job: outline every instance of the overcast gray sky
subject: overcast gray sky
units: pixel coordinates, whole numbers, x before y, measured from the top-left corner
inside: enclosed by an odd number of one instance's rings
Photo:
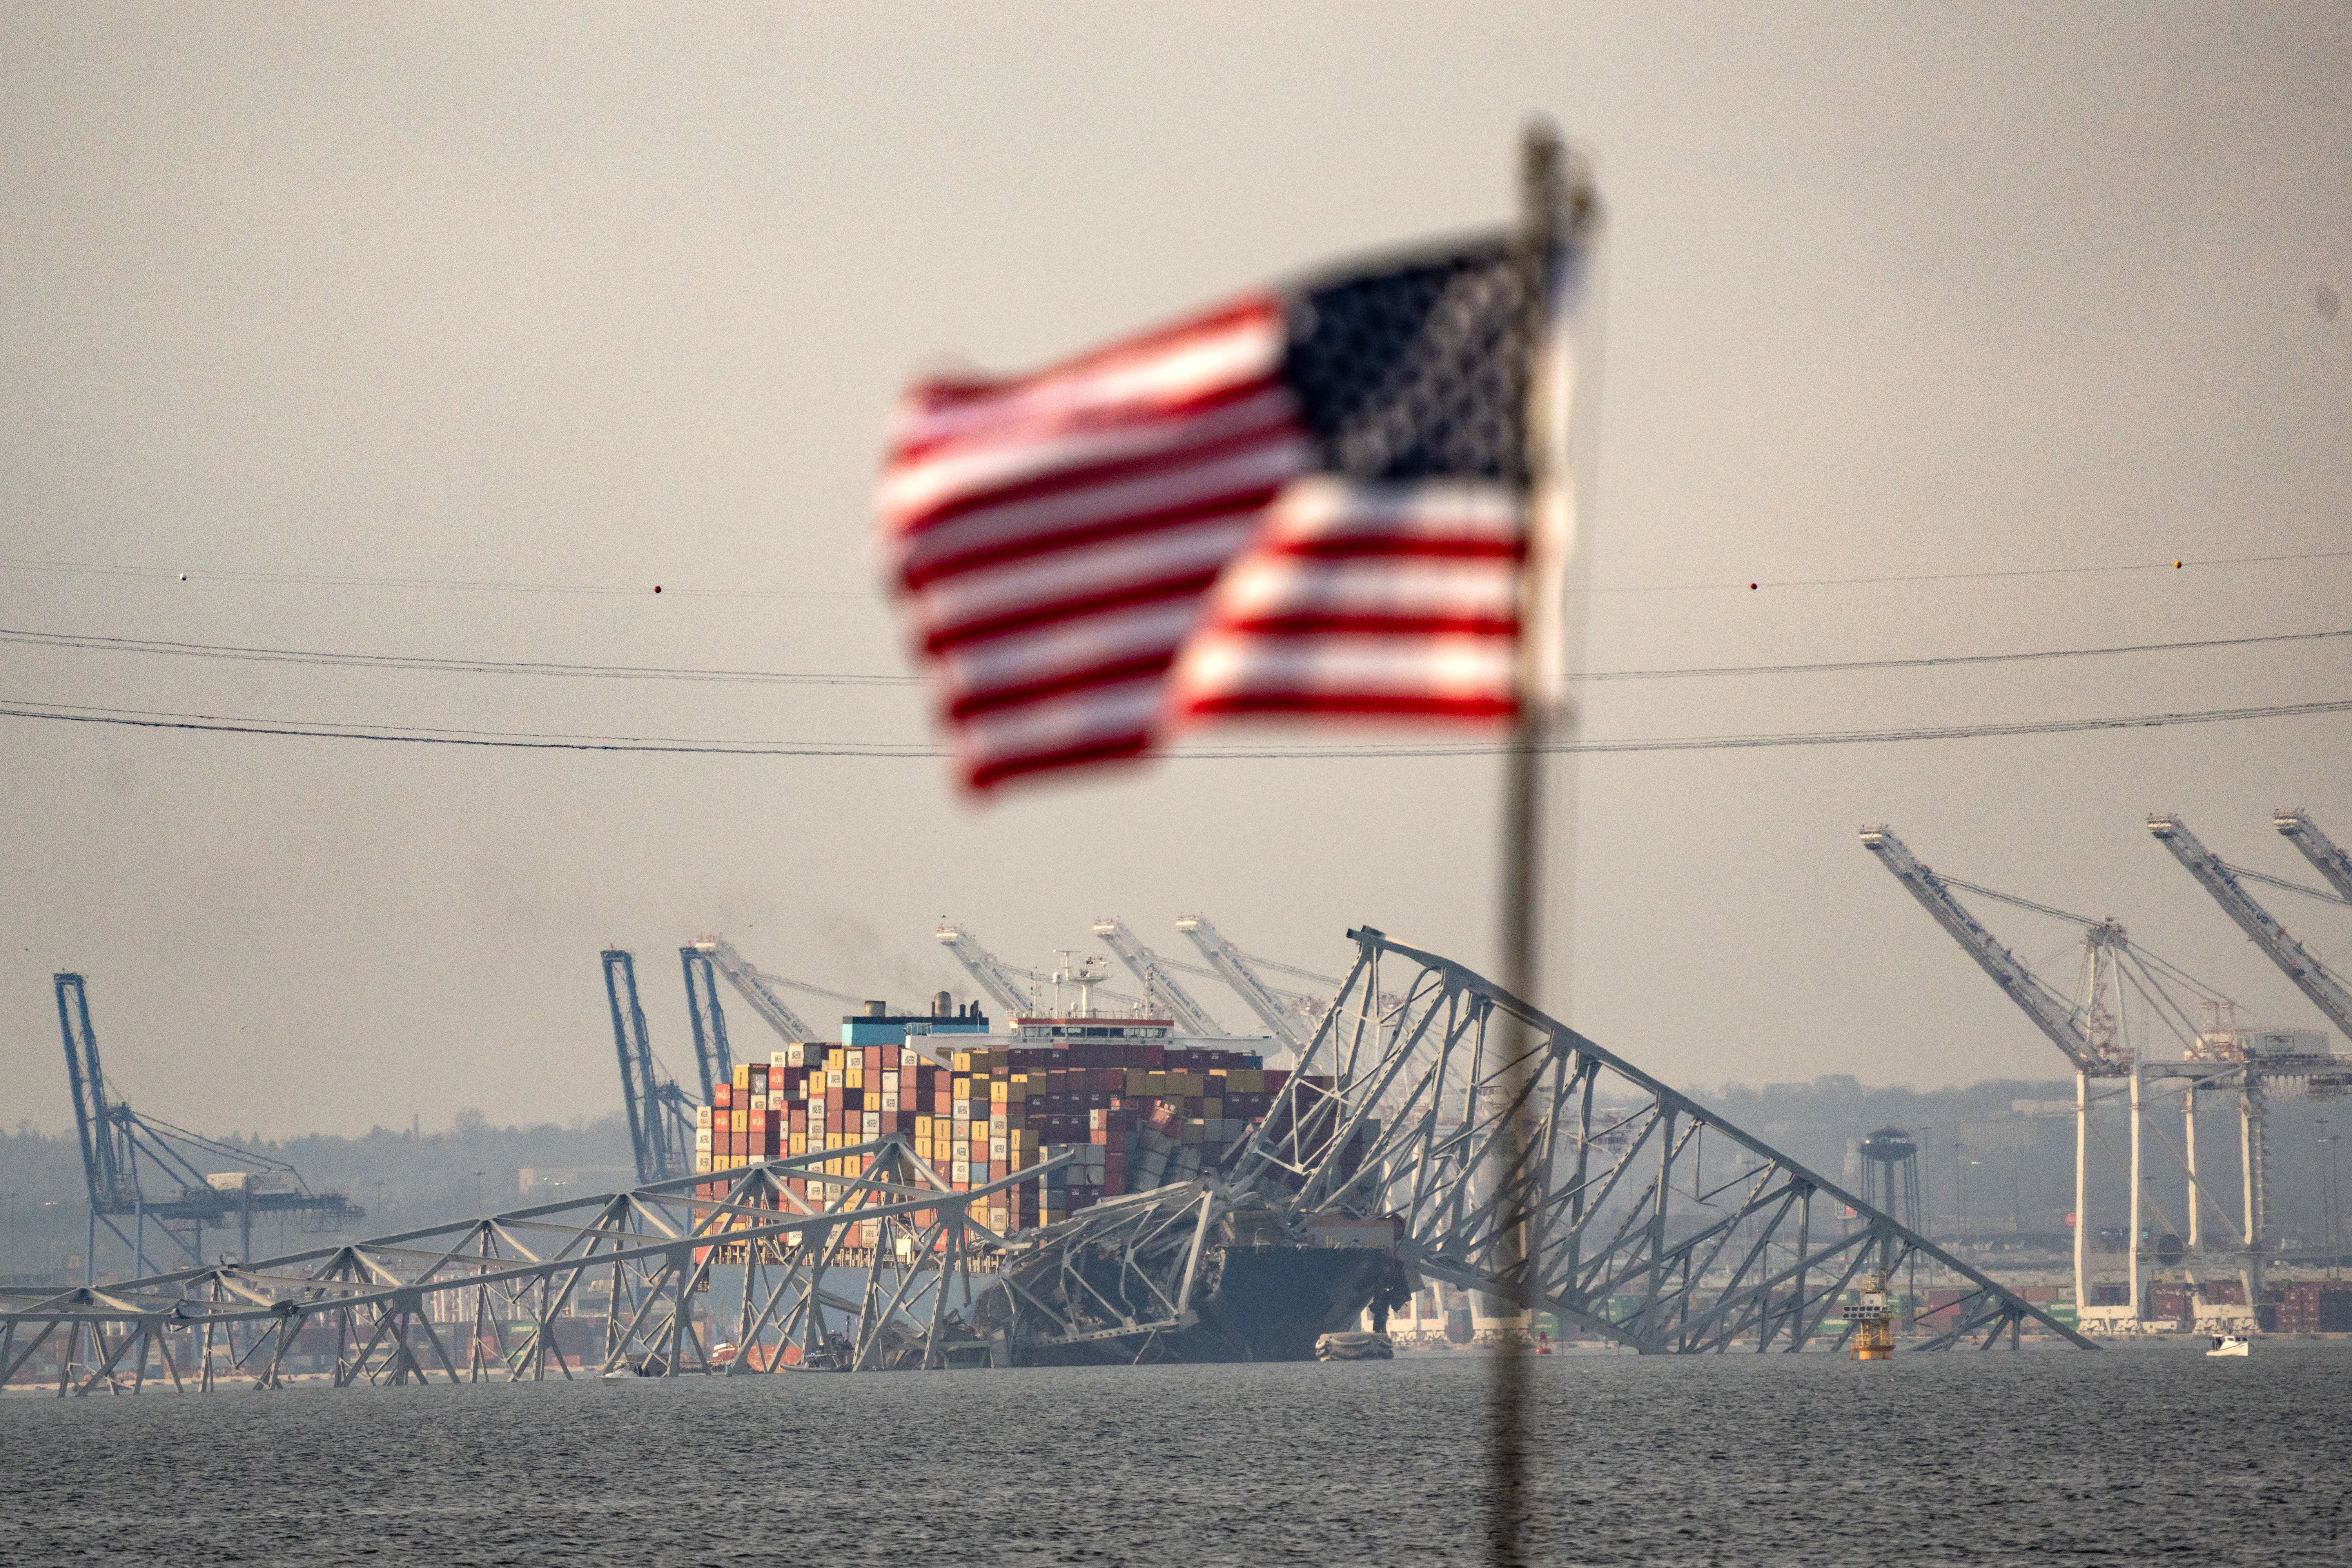
[[[1595,669],[1879,658],[2245,636],[2352,626],[2352,560],[1806,587],[1791,580],[2085,568],[2334,551],[2352,546],[2352,323],[2325,291],[2352,292],[2352,13],[2340,6],[1441,6],[221,7],[10,5],[0,26],[0,627],[382,654],[905,674],[868,540],[879,426],[897,387],[942,354],[1019,369],[1358,248],[1506,217],[1518,124],[1547,112],[1591,153],[1611,213],[1586,656]],[[1246,948],[1337,969],[1356,922],[1484,964],[1493,949],[1493,760],[1192,761],[974,809],[937,761],[536,754],[0,721],[6,942],[0,944],[0,1115],[67,1121],[49,974],[85,972],[109,1067],[144,1109],[207,1131],[356,1130],[478,1105],[499,1122],[604,1113],[619,1099],[595,955],[609,942],[638,951],[658,1049],[688,1067],[677,945],[721,929],[765,967],[863,994],[970,991],[929,936],[945,913],[1013,961],[1041,964],[1110,911],[1185,957],[1173,916],[1201,908]],[[2310,881],[2267,814],[2296,803],[2352,841],[2351,717],[2107,734],[1585,758],[1546,993],[1600,1040],[1687,1085],[1849,1073],[1919,1086],[2057,1071],[2059,1059],[1855,842],[1860,821],[1886,819],[1939,869],[2098,915],[2282,1023],[2317,1021],[2144,831],[2145,812],[2177,808],[2223,855]],[[719,738],[921,741],[929,723],[915,689],[687,685],[323,668],[0,645],[4,698],[271,719]],[[2352,646],[2343,641],[2028,666],[1601,685],[1582,721],[1594,739],[1889,727],[2288,703],[2352,696]],[[2352,963],[2352,915],[2282,896],[2278,912],[2328,957]],[[609,595],[243,579],[222,573],[612,586]],[[2063,928],[1987,911],[2024,953],[2058,954]]]

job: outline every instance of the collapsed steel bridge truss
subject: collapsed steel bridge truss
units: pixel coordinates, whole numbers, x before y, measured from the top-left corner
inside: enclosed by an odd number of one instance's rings
[[[1859,1276],[1931,1260],[1968,1285],[1943,1330],[1914,1349],[2016,1342],[2027,1319],[2087,1350],[2093,1343],[1926,1237],[1464,967],[1363,929],[1357,961],[1268,1115],[1216,1174],[1105,1202],[1044,1229],[1002,1237],[975,1217],[993,1193],[1040,1178],[1069,1157],[959,1194],[896,1134],[856,1146],[255,1262],[220,1265],[26,1300],[0,1314],[0,1382],[58,1342],[59,1393],[280,1384],[308,1327],[335,1384],[540,1380],[555,1375],[910,1369],[1014,1362],[1052,1348],[1092,1344],[1141,1361],[1199,1321],[1205,1284],[1224,1247],[1310,1243],[1320,1221],[1391,1219],[1403,1268],[1653,1354],[1843,1346],[1842,1296]],[[593,1355],[564,1352],[559,1324],[584,1306],[604,1325]],[[847,1158],[857,1175],[823,1174],[823,1163]]]
[[[895,1134],[848,1149],[766,1162],[717,1177],[703,1175],[268,1259],[194,1268],[31,1299],[19,1291],[0,1317],[0,1384],[16,1375],[45,1344],[56,1346],[59,1393],[137,1392],[152,1379],[187,1392],[234,1386],[275,1387],[322,1360],[334,1384],[543,1380],[551,1376],[886,1369],[950,1365],[986,1357],[971,1326],[972,1309],[998,1268],[1003,1241],[974,1216],[1011,1179],[958,1193]],[[602,1329],[593,1350],[564,1349],[562,1325],[582,1311]],[[827,1161],[855,1161],[857,1175],[823,1174]]]
[[[1270,1198],[1292,1230],[1320,1214],[1397,1215],[1404,1226],[1399,1252],[1411,1272],[1540,1311],[1643,1352],[1719,1352],[1738,1343],[1760,1351],[1843,1344],[1852,1325],[1823,1333],[1857,1276],[1932,1259],[1971,1288],[1950,1310],[1950,1326],[1916,1349],[2014,1339],[2027,1319],[2085,1349],[2092,1342],[1896,1220],[1464,967],[1366,930],[1351,932],[1359,958],[1299,1067],[1227,1184]]]
[[[1007,1245],[1000,1295],[983,1301],[981,1323],[1019,1354],[1091,1342],[1125,1341],[1140,1361],[1197,1321],[1200,1300],[1224,1247],[1312,1240],[1319,1220],[1394,1217],[1403,1232],[1395,1248],[1407,1272],[1559,1319],[1648,1354],[1843,1347],[1853,1331],[1839,1304],[1860,1276],[1934,1262],[1966,1284],[1940,1329],[1911,1349],[2016,1342],[2027,1320],[2087,1350],[2091,1342],[1898,1221],[1460,965],[1360,930],[1356,963],[1268,1115],[1217,1177],[1112,1200]]]

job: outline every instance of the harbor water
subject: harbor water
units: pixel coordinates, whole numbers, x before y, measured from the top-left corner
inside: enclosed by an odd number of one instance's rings
[[[65,1563],[1472,1563],[1485,1561],[1481,1423],[1488,1361],[1467,1353],[1361,1363],[688,1379],[423,1389],[0,1398],[0,1562],[23,1568]],[[1530,1530],[1535,1561],[1562,1563],[2342,1563],[2352,1559],[2352,1343],[2264,1341],[2248,1359],[2210,1360],[2186,1342],[2107,1351],[1972,1352],[1866,1364],[1824,1354],[1674,1359],[1573,1353],[1530,1360],[1540,1433]]]

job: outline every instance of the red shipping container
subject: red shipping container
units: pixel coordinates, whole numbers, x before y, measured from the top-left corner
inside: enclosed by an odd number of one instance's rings
[[[732,1105],[732,1086],[730,1082],[722,1081],[713,1086],[711,1103],[714,1108],[727,1108]]]

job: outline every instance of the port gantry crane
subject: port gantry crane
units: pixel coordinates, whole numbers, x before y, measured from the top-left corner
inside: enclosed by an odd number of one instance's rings
[[[1274,987],[1260,977],[1254,965],[1276,968],[1337,987],[1339,981],[1244,954],[1220,932],[1203,913],[1181,914],[1176,923],[1178,930],[1191,939],[1209,963],[1214,974],[1239,996],[1294,1057],[1304,1049],[1328,1004],[1323,999]]]
[[[2339,900],[2352,906],[2352,857],[2328,838],[2301,809],[2281,808],[2273,814],[2273,826],[2294,845],[2333,887]]]
[[[601,956],[635,1168],[640,1184],[664,1181],[692,1173],[695,1124],[693,1104],[676,1083],[662,1076],[651,1047],[647,1023],[639,1000],[632,952],[610,947]],[[706,1101],[709,1097],[709,1066],[703,1066]]]
[[[2177,814],[2150,815],[2147,826],[2249,938],[2347,1038],[2352,1038],[2352,988],[2293,936],[2243,886],[2250,878],[2325,899],[2328,895],[2225,863],[2201,844]],[[2266,1083],[2301,1081],[2314,1097],[2334,1097],[2352,1085],[2352,1059],[2323,1051],[2245,1050],[2241,1043],[2236,1052],[2244,1061],[2245,1097],[2242,1109],[2247,1129],[2245,1176],[2252,1232],[2253,1215],[2268,1208],[2268,1169],[2263,1094]],[[2332,883],[2343,873],[2343,855],[2301,812],[2275,812],[2273,825],[2305,854]]]
[[[53,981],[89,1200],[89,1226],[84,1259],[85,1283],[94,1277],[97,1232],[101,1224],[131,1252],[139,1273],[146,1272],[145,1235],[149,1222],[193,1261],[202,1263],[204,1229],[238,1227],[240,1257],[250,1257],[254,1216],[297,1217],[309,1231],[333,1230],[365,1216],[340,1193],[312,1193],[292,1164],[208,1138],[134,1110],[123,1096],[109,1093],[82,974],[58,972]],[[142,1183],[149,1178],[171,1183],[171,1195],[149,1198]],[[205,1172],[201,1164],[237,1166],[226,1172]],[[132,1233],[126,1235],[118,1220],[131,1219]],[[186,1225],[185,1237],[172,1227]]]
[[[1879,824],[1863,827],[1860,840],[2066,1057],[2075,1072],[2075,1194],[2073,1262],[2078,1311],[2090,1314],[2087,1247],[2094,1229],[2089,1214],[2088,1160],[2093,1079],[2126,1079],[2129,1087],[2129,1317],[2136,1321],[2146,1297],[2146,1250],[2140,1244],[2143,1205],[2148,1201],[2142,1162],[2147,1078],[2183,1079],[2189,1247],[2199,1247],[2200,1204],[2219,1208],[2202,1191],[2197,1173],[2195,1094],[2235,1079],[2241,1089],[2241,1130],[2250,1170],[2260,1170],[2261,1131],[2257,1092],[2236,1067],[2147,1062],[2127,1041],[2128,998],[2135,994],[2195,1059],[2205,1056],[2222,1014],[2233,1009],[2227,997],[2131,942],[2126,928],[2112,919],[2097,920],[1939,875],[1916,858],[1890,828]],[[1958,901],[1957,889],[2048,915],[2084,928],[2077,995],[2071,1001],[2038,976]],[[2259,1301],[2263,1205],[2251,1184],[2244,1216],[2242,1269],[2251,1303]],[[2201,1029],[2172,988],[2186,987],[2215,1013],[2215,1030]]]
[[[1229,1032],[1186,992],[1175,976],[1173,966],[1142,942],[1122,920],[1113,916],[1098,917],[1092,926],[1093,932],[1146,987],[1147,996],[1164,1006],[1178,1033],[1202,1037],[1226,1037]]]
[[[680,948],[680,959],[687,997],[692,1041],[705,1104],[711,1101],[711,1086],[716,1082],[731,1080],[733,1061],[711,953],[694,942]]]
[[[810,1025],[776,993],[775,985],[795,984],[762,973],[745,960],[722,935],[699,937],[684,951],[698,953],[718,969],[771,1027],[788,1043],[817,1041],[828,1037]]]
[[[2200,842],[2176,814],[2154,814],[2147,820],[2151,834],[2165,845],[2241,929],[2347,1037],[2352,1039],[2352,986],[2335,974],[2246,891],[2237,869],[2222,862]],[[2302,847],[2305,839],[2283,826],[2280,830]]]
[[[705,965],[714,964],[787,1043],[819,1043],[828,1039],[834,1031],[820,1031],[811,1026],[775,993],[781,987],[858,1008],[866,1005],[866,999],[808,983],[761,971],[747,960],[722,936],[698,937],[684,952],[700,959]],[[713,996],[711,1008],[716,1016],[716,1000]]]
[[[1033,1016],[1043,1006],[1042,996],[1049,986],[1057,993],[1063,984],[1082,984],[1089,994],[1131,1007],[1145,1006],[1146,999],[1094,984],[1084,973],[1049,973],[1005,963],[979,942],[968,927],[944,920],[935,934],[938,941],[950,951],[983,992],[1005,1010],[1007,1017]]]

